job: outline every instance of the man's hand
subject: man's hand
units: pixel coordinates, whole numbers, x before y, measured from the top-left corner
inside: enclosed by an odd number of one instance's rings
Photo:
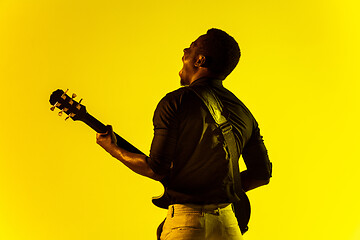
[[[118,146],[117,147],[117,142],[116,137],[114,133],[111,125],[107,125],[107,132],[105,133],[98,133],[96,134],[96,138],[97,144],[98,144],[102,147],[108,152],[112,155],[113,155],[114,151]]]

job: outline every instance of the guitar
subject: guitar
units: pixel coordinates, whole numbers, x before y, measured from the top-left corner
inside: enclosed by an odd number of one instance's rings
[[[57,114],[60,116],[64,113],[68,116],[64,119],[66,120],[70,118],[75,121],[82,121],[94,130],[99,133],[103,133],[107,132],[106,126],[94,117],[88,113],[85,106],[81,104],[82,99],[78,102],[74,100],[77,94],[72,94],[71,98],[67,94],[68,90],[65,91],[58,89],[51,94],[49,102],[53,106],[50,108],[53,112],[57,107],[61,111]],[[248,198],[243,190],[239,196],[240,201],[233,203],[233,209],[239,225],[240,229],[243,235],[248,229],[248,224],[250,217],[250,203]],[[114,133],[116,137],[118,146],[130,152],[141,154],[145,155],[145,154],[128,142],[118,134]],[[170,204],[170,200],[167,198],[166,193],[158,197],[153,197],[152,201],[155,206],[162,208],[167,209]]]

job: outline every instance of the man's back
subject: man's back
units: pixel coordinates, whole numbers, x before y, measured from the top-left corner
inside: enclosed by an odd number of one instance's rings
[[[222,81],[204,78],[196,81],[188,87],[181,88],[170,93],[161,100],[154,114],[154,128],[155,132],[150,155],[149,164],[153,171],[166,176],[162,181],[164,185],[172,203],[183,203],[206,204],[230,202],[224,188],[223,183],[229,171],[229,163],[223,146],[224,141],[221,131],[217,125],[206,107],[192,89],[210,86],[230,113],[229,120],[232,125],[239,154],[244,150],[248,157],[245,161],[254,176],[264,179],[268,178],[269,173],[268,160],[265,148],[261,139],[256,121],[250,112],[240,100],[222,86]],[[248,149],[247,144],[249,140],[252,147]],[[256,149],[257,158],[252,158]]]

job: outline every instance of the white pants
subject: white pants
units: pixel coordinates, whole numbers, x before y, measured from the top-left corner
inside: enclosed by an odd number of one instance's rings
[[[163,240],[241,240],[243,239],[239,228],[237,220],[232,209],[231,204],[224,204],[214,205],[216,204],[206,205],[180,204],[169,205],[168,212],[160,239]]]

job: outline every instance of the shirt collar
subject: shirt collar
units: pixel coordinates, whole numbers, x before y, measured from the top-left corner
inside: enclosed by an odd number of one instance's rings
[[[198,79],[191,83],[189,86],[206,85],[212,85],[214,86],[219,85],[217,86],[222,86],[222,80],[214,78],[204,77],[199,79]]]

